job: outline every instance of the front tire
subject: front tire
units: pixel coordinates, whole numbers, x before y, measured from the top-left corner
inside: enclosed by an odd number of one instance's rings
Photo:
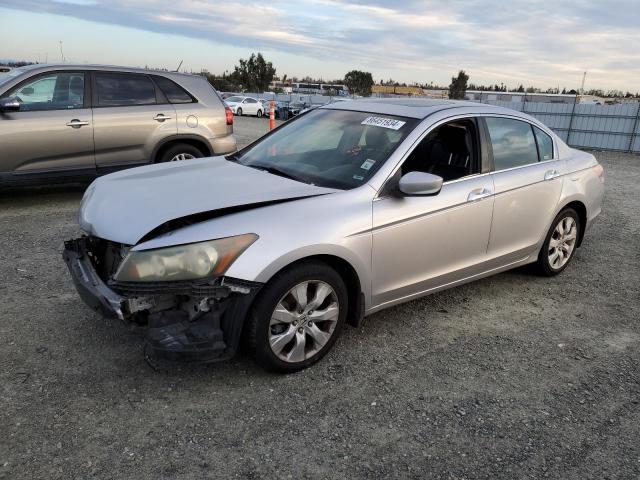
[[[259,119],[260,118],[264,115],[263,114],[262,110],[258,110],[256,115]]]
[[[238,108],[236,112],[236,113],[238,116],[242,116],[242,108]]]
[[[348,295],[344,281],[337,272],[324,263],[314,261],[296,265],[278,274],[263,288],[253,306],[248,319],[248,334],[249,346],[258,364],[269,370],[287,373],[297,371],[308,367],[318,361],[329,351],[336,341],[344,325],[348,308]]]
[[[559,213],[554,220],[544,242],[538,257],[537,265],[537,269],[539,273],[545,276],[554,276],[560,273],[566,268],[573,257],[577,246],[578,236],[581,228],[580,219],[576,211],[570,208],[566,208]]]
[[[159,156],[156,163],[159,163],[188,160],[198,158],[202,158],[204,155],[199,149],[192,145],[184,143],[178,143],[170,147]]]

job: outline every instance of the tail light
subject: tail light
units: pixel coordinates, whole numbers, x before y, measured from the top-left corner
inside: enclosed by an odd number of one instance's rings
[[[595,165],[592,169],[597,176],[599,177],[602,182],[604,182],[604,169],[602,165],[600,164]]]
[[[225,106],[226,122],[227,125],[233,125],[234,117],[234,116],[233,112],[229,106]]]

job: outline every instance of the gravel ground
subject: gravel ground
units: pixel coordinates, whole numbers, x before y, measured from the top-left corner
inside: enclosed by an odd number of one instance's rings
[[[83,187],[21,190],[0,194],[0,393],[0,478],[171,478],[445,478],[449,479],[502,478],[612,479],[640,477],[640,278],[640,156],[597,152],[607,171],[607,193],[603,213],[568,269],[555,279],[542,279],[520,269],[414,301],[368,317],[360,329],[347,328],[332,352],[313,368],[287,377],[266,373],[243,354],[229,362],[210,365],[169,364],[154,372],[142,359],[142,340],[119,322],[102,319],[80,303],[60,255],[64,240],[79,234],[75,218]],[[267,120],[241,118],[235,124],[241,143],[267,130]]]

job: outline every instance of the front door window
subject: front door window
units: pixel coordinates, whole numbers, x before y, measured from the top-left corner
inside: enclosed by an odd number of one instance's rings
[[[62,72],[39,76],[33,80],[22,84],[12,90],[6,96],[17,100],[20,104],[20,111],[70,110],[84,107],[84,74],[75,72]]]

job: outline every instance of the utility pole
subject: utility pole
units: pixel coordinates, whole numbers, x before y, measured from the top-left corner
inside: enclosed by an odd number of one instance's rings
[[[65,58],[63,53],[62,44],[63,43],[60,39],[59,44],[61,56],[61,60],[64,64],[65,61]]]
[[[583,95],[584,93],[584,89],[585,81],[587,73],[587,71],[584,71],[582,81],[580,90],[580,94]]]

